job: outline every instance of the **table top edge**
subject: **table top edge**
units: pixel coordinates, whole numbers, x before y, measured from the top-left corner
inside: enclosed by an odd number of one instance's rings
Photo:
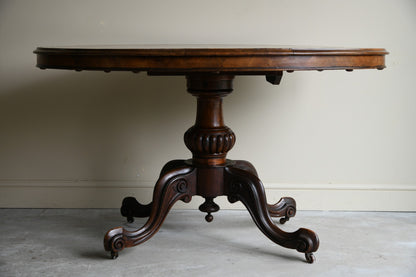
[[[159,46],[142,45],[135,48],[132,46],[104,46],[96,47],[92,46],[56,47],[37,47],[34,53],[38,55],[116,55],[155,56],[275,56],[308,55],[318,56],[333,55],[345,56],[352,55],[385,55],[390,54],[383,48],[324,48],[286,47],[256,46],[251,46],[234,48],[219,45],[209,48],[202,45],[198,47],[180,46],[171,48]]]

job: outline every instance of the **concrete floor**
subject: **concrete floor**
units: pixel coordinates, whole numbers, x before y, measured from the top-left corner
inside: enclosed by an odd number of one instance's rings
[[[150,240],[139,246],[123,250],[117,260],[109,260],[109,254],[103,251],[102,240],[107,229],[121,225],[132,227],[141,226],[146,219],[138,219],[132,224],[127,224],[116,209],[0,209],[0,276],[43,276],[232,276],[404,276],[416,276],[416,213],[346,212],[300,212],[281,228],[291,232],[300,227],[310,228],[318,233],[321,243],[320,248],[315,254],[317,261],[313,264],[307,264],[302,253],[275,245],[260,232],[254,224],[247,211],[220,211],[214,215],[214,221],[208,224],[204,220],[204,215],[198,211],[172,210],[159,232]]]

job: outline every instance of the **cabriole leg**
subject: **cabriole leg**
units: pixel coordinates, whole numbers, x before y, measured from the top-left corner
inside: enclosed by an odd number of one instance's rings
[[[283,224],[288,221],[290,217],[294,217],[296,213],[296,202],[293,198],[289,197],[282,197],[276,204],[270,205],[272,204],[267,204],[267,209],[271,217],[280,217],[280,223]],[[259,177],[255,168],[250,162],[242,160],[236,160],[234,167],[235,167],[248,172],[257,177]]]
[[[104,238],[104,247],[106,251],[110,251],[112,258],[116,258],[118,256],[118,252],[122,250],[126,247],[132,247],[144,242],[151,238],[160,228],[170,209],[176,201],[181,200],[185,202],[189,202],[196,191],[196,171],[194,168],[183,163],[182,165],[177,167],[177,168],[165,171],[160,177],[155,186],[152,205],[149,219],[142,228],[132,231],[125,230],[123,227],[118,227],[108,231]]]
[[[283,231],[274,224],[270,217],[268,210],[264,188],[260,180],[254,175],[247,171],[231,166],[225,168],[226,195],[228,196],[228,200],[232,203],[240,201],[245,205],[259,229],[270,239],[276,243],[284,247],[293,249],[306,254],[307,262],[311,263],[314,261],[313,252],[317,251],[319,244],[318,236],[312,231],[308,229],[301,228],[296,231],[291,233]]]

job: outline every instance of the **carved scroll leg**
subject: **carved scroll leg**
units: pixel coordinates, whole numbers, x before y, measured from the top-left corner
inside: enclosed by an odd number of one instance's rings
[[[145,205],[140,203],[133,197],[127,197],[123,199],[122,205],[120,211],[122,216],[127,217],[127,221],[130,223],[134,222],[134,217],[149,217],[151,213],[152,203]],[[173,169],[184,166],[186,160],[172,160],[165,165],[161,170],[160,177],[164,175],[167,172]]]
[[[263,233],[270,239],[276,243],[284,247],[294,249],[305,254],[308,263],[312,263],[314,260],[313,252],[317,251],[319,244],[318,236],[312,231],[307,229],[302,228],[292,233],[284,232],[274,224],[269,215],[264,188],[260,180],[255,175],[241,169],[233,167],[228,167],[225,169],[226,187],[226,193],[230,202],[233,203],[239,200],[246,206],[256,224]]]
[[[294,217],[296,213],[296,202],[293,198],[289,197],[282,197],[279,202],[273,205],[268,204],[267,207],[270,216],[275,217],[281,217],[280,222],[282,224],[289,220],[290,217]],[[235,167],[248,172],[257,177],[259,177],[255,168],[250,162],[242,160],[236,160],[234,167]]]
[[[196,192],[196,170],[190,166],[183,165],[183,166],[166,172],[161,176],[155,186],[152,205],[149,219],[147,221],[143,227],[133,231],[126,230],[122,227],[115,228],[108,231],[104,238],[104,247],[106,251],[111,251],[111,257],[115,259],[118,255],[118,252],[122,250],[126,247],[132,247],[142,243],[149,239],[158,231],[170,209],[176,201],[181,200],[188,203]]]

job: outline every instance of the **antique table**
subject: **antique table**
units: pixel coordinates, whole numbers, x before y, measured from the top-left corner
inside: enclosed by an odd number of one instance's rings
[[[226,195],[231,203],[240,201],[245,205],[259,229],[270,239],[281,246],[294,249],[305,254],[307,262],[312,263],[315,259],[313,254],[319,247],[318,236],[310,229],[301,228],[294,232],[284,232],[272,221],[271,217],[281,217],[280,221],[281,225],[296,213],[296,202],[291,197],[283,197],[278,203],[271,205],[267,203],[264,188],[253,165],[247,161],[226,159],[227,152],[232,148],[235,142],[235,135],[231,129],[224,124],[221,99],[233,91],[232,83],[235,75],[263,75],[271,84],[279,84],[284,71],[290,72],[302,70],[330,70],[381,69],[385,67],[386,49],[321,49],[260,46],[147,45],[135,46],[69,47],[52,48],[40,47],[33,52],[37,54],[37,66],[42,69],[69,69],[78,71],[86,70],[147,72],[148,75],[186,75],[188,92],[197,98],[197,111],[195,124],[184,133],[184,141],[187,147],[192,153],[192,159],[170,161],[163,168],[154,189],[153,200],[150,204],[142,205],[132,197],[124,198],[120,212],[131,223],[134,217],[149,217],[143,227],[133,231],[118,227],[108,231],[104,239],[105,250],[110,251],[112,258],[116,258],[119,251],[142,243],[149,239],[158,231],[171,207],[178,199],[188,203],[194,195],[202,196],[206,200],[198,209],[207,213],[205,219],[209,222],[213,220],[212,213],[218,211],[220,207],[213,201],[216,196]]]

